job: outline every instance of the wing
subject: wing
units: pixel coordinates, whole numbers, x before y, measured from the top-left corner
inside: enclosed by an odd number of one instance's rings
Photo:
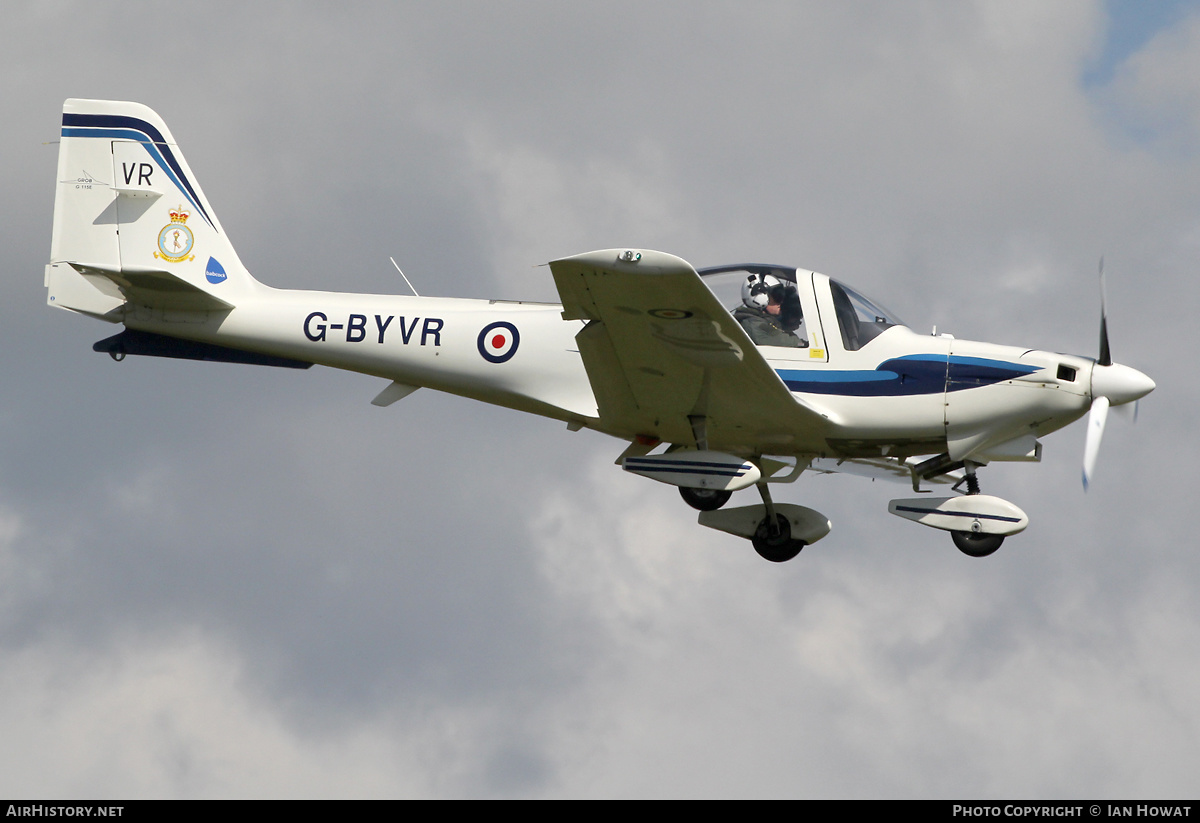
[[[823,433],[831,420],[824,411],[797,401],[734,319],[685,260],[662,252],[605,250],[554,261],[550,265],[564,307],[563,318],[589,321],[576,338],[598,406],[602,429],[619,436],[651,435],[672,443],[693,444],[706,435],[708,448],[741,453],[787,453],[825,450]]]

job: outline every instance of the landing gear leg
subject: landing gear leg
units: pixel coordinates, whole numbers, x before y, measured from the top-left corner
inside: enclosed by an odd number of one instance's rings
[[[758,487],[766,509],[766,515],[760,523],[751,539],[756,552],[766,560],[777,563],[791,560],[807,545],[803,540],[791,539],[791,524],[785,516],[776,512],[766,483],[759,483]]]
[[[976,464],[970,461],[964,461],[965,477],[968,491],[967,492],[968,495],[975,495],[980,494],[980,486],[976,472]]]

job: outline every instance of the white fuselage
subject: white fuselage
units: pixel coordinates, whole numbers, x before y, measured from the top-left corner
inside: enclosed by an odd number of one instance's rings
[[[575,340],[584,323],[563,320],[558,304],[282,290],[258,285],[231,310],[200,315],[127,306],[124,322],[130,328],[361,372],[411,386],[422,386],[579,424],[625,438],[657,435],[655,431],[614,431],[601,425],[592,388]],[[828,425],[809,439],[777,444],[771,453],[825,456],[899,456],[953,451],[956,442],[975,448],[1048,433],[1080,417],[1088,409],[1091,359],[918,334],[901,325],[890,328],[859,351],[846,351],[835,332],[825,336],[810,322],[811,349],[759,348],[771,367],[788,383],[798,400],[828,413]],[[923,366],[915,377],[881,368],[881,364],[906,358]],[[983,362],[1008,364],[1021,373],[998,380]],[[811,355],[821,342],[822,357]]]

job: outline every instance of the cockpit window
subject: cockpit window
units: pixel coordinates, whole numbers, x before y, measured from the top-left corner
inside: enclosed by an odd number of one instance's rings
[[[892,326],[904,324],[894,315],[843,284],[831,279],[829,284],[844,347],[848,351],[855,351],[859,350],[884,331]]]
[[[805,334],[803,313],[797,287],[795,269],[768,265],[743,265],[715,267],[697,270],[712,290],[719,280],[724,280],[739,291],[731,293],[723,289],[728,298],[722,300],[755,345],[791,348],[804,348],[809,345]]]

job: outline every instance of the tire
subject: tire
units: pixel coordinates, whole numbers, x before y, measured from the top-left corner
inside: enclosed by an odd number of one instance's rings
[[[803,541],[790,539],[790,523],[783,515],[777,514],[778,535],[771,536],[768,518],[764,517],[751,540],[756,552],[762,557],[770,562],[781,563],[792,559],[797,556],[807,543]]]
[[[719,509],[730,499],[732,492],[722,490],[679,487],[679,491],[684,501],[693,508],[700,511],[713,511]]]
[[[965,554],[972,557],[987,557],[999,549],[1004,540],[1004,535],[985,534],[962,531],[951,531],[952,538],[957,548]]]

